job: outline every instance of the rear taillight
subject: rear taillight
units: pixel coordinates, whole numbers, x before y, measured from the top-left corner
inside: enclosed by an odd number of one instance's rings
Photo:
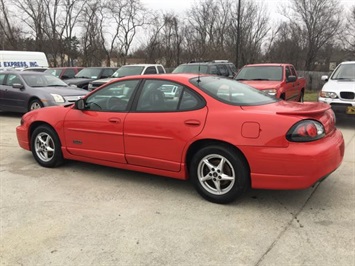
[[[303,120],[290,127],[292,128],[288,131],[286,136],[287,140],[294,142],[307,142],[317,140],[325,136],[325,131],[324,127],[320,122],[313,120]]]

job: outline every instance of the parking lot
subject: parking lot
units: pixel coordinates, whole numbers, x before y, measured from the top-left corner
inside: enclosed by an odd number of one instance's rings
[[[1,224],[0,239],[0,265],[284,265],[355,265],[355,120],[338,120],[338,126],[344,134],[346,146],[345,156],[341,167],[324,181],[310,189],[298,191],[251,190],[242,198],[230,205],[221,205],[210,203],[199,196],[190,183],[162,177],[71,161],[58,168],[50,169],[40,167],[33,158],[31,153],[20,148],[17,142],[15,128],[20,122],[20,115],[0,112],[0,220]]]

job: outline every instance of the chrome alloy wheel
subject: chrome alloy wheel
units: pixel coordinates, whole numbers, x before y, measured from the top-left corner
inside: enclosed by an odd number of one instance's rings
[[[31,110],[33,110],[38,109],[42,107],[40,103],[37,101],[35,101],[31,104],[30,109]]]
[[[198,179],[203,188],[210,193],[216,195],[222,195],[228,193],[232,189],[236,179],[235,171],[230,161],[226,158],[218,154],[209,154],[202,159],[199,164],[197,171]]]
[[[55,145],[54,141],[50,135],[44,132],[42,132],[36,136],[34,145],[36,154],[42,161],[47,162],[53,159],[53,158],[55,154]]]

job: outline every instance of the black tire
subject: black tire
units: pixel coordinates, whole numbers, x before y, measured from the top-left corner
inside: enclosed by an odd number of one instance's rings
[[[61,149],[61,144],[57,134],[51,127],[44,125],[36,128],[33,133],[31,137],[31,150],[33,155],[35,159],[41,166],[51,168],[58,166],[64,161]]]
[[[213,145],[202,148],[194,155],[189,168],[190,177],[195,188],[200,195],[209,201],[216,203],[229,203],[235,200],[245,192],[250,187],[250,179],[249,168],[243,157],[232,149],[226,146],[218,145]]]
[[[29,103],[28,110],[29,111],[41,108],[44,106],[42,102],[38,99],[35,99],[33,100]]]
[[[304,101],[304,91],[301,91],[300,98],[299,97],[299,102],[303,103]]]

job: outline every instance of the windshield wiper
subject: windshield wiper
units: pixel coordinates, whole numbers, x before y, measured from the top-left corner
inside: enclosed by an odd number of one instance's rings
[[[258,78],[256,79],[250,79],[252,80],[265,81],[263,80],[267,81],[270,79]]]

